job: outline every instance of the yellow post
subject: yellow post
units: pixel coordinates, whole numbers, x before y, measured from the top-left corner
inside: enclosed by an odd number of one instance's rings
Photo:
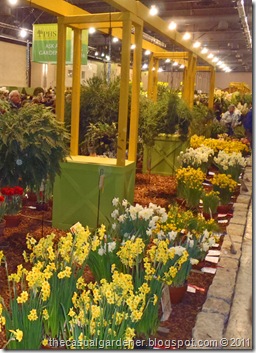
[[[148,98],[153,99],[153,71],[154,63],[153,52],[150,56],[149,62],[148,73],[148,85],[147,94]]]
[[[71,141],[70,152],[72,156],[78,155],[79,135],[79,131],[80,109],[80,92],[81,86],[80,82],[81,68],[81,30],[77,29],[74,29],[74,38],[73,65],[72,88],[72,102],[71,125]]]
[[[215,79],[215,69],[216,68],[212,67],[210,69],[210,82],[209,93],[208,104],[208,108],[211,109],[213,108],[214,98]]]
[[[127,126],[128,106],[129,84],[130,60],[131,31],[131,21],[129,12],[124,14],[123,27],[122,53],[121,66],[121,73],[120,96],[119,104],[118,127],[118,131],[117,154],[117,166],[125,166],[126,147],[127,135]]]
[[[138,130],[139,110],[140,85],[141,73],[142,46],[143,27],[135,24],[135,41],[136,47],[134,51],[133,65],[132,88],[131,110],[130,119],[130,127],[129,144],[128,161],[136,161],[137,155]]]
[[[197,58],[193,53],[189,52],[188,55],[188,66],[184,71],[184,83],[183,98],[186,102],[191,109],[193,107],[194,95],[195,82],[196,70],[196,64]]]
[[[157,100],[157,96],[158,88],[157,83],[158,85],[158,74],[159,64],[159,60],[158,58],[154,58],[154,62],[153,79],[153,92],[152,97],[154,102],[158,101]]]
[[[62,23],[62,18],[58,18],[58,39],[57,62],[56,85],[57,86],[56,99],[56,115],[58,120],[62,122],[64,122],[64,116],[65,98],[64,93],[65,95],[65,74],[66,52],[66,26]]]

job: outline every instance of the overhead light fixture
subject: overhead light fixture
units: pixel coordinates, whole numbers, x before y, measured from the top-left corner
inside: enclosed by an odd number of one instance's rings
[[[168,57],[165,61],[165,63],[170,63],[171,61]]]
[[[219,61],[219,58],[217,57],[213,57],[212,62],[216,62],[215,63]]]
[[[173,66],[178,66],[178,64],[179,63],[175,62],[174,61]]]
[[[183,35],[183,40],[187,40],[191,38],[191,34],[187,32]]]
[[[176,22],[172,21],[171,21],[168,27],[170,30],[175,30],[177,26]]]
[[[207,58],[212,59],[214,56],[211,52],[207,57]]]
[[[181,65],[180,66],[181,69],[185,68],[185,65],[183,64]]]
[[[90,27],[89,30],[89,34],[92,34],[96,32],[96,29],[94,27]]]
[[[95,56],[98,56],[99,54],[97,50],[95,53]]]
[[[25,38],[29,35],[28,34],[27,30],[22,28],[23,29],[20,29],[19,35],[21,38]]]
[[[112,41],[115,43],[116,43],[120,40],[116,37],[113,37]]]
[[[144,54],[148,56],[149,54],[150,56],[151,52],[150,50],[146,50]]]
[[[106,55],[106,60],[109,61],[110,61],[110,56],[108,55]]]
[[[131,50],[134,50],[136,47],[136,45],[134,44],[131,45]]]
[[[19,0],[8,0],[8,3],[13,6],[16,5],[17,5],[18,1]]]
[[[103,53],[102,52],[101,57],[104,57],[106,55]]]
[[[158,8],[154,5],[152,5],[149,11],[149,12],[151,16],[156,16],[158,13]]]
[[[197,41],[193,43],[193,47],[195,48],[199,48],[201,45],[202,44],[198,41]]]
[[[146,63],[144,63],[142,67],[143,70],[144,68],[144,70],[148,68],[148,64]]]
[[[202,48],[201,52],[202,54],[206,54],[208,51],[209,50],[205,47],[203,48]]]

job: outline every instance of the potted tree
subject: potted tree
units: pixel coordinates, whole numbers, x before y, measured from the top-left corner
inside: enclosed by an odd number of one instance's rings
[[[43,181],[48,181],[53,184],[56,174],[60,174],[61,170],[60,166],[60,162],[64,161],[69,152],[69,135],[63,125],[56,120],[56,116],[50,109],[43,106],[44,105],[28,104],[15,112],[7,110],[0,122],[0,184],[2,187],[7,186],[20,186],[27,190],[35,191],[38,195]]]
[[[192,118],[191,112],[184,100],[180,98],[178,94],[167,89],[162,94],[156,103],[152,103],[144,104],[144,111],[141,111],[140,116],[140,130],[143,141],[145,143],[146,147],[144,151],[143,170],[145,172],[150,169],[151,173],[166,175],[174,175],[177,168],[177,157],[181,151],[187,147],[188,143],[187,138],[189,131],[190,122]]]

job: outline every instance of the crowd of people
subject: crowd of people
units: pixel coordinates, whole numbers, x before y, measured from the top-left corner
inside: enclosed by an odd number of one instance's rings
[[[37,94],[33,96],[30,96],[26,94],[20,93],[20,91],[18,90],[11,90],[10,92],[4,87],[0,89],[0,100],[8,102],[9,104],[10,109],[18,109],[23,106],[23,105],[28,103],[35,104],[43,104],[48,107],[51,107],[54,112],[55,112],[55,102],[56,100],[55,91],[51,88],[44,92],[42,91]],[[4,112],[4,108],[2,106],[1,112],[3,113]]]

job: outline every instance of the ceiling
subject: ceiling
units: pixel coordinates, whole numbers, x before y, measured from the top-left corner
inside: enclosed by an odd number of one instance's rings
[[[244,12],[241,12],[241,0],[141,0],[140,2],[150,8],[151,5],[156,5],[159,10],[158,16],[167,22],[174,21],[177,23],[177,31],[182,34],[189,31],[192,35],[192,41],[200,41],[202,46],[207,47],[210,52],[230,67],[232,72],[252,72],[252,49],[248,39],[248,33],[244,30],[245,26],[244,20],[247,18],[247,27],[252,37],[253,9],[252,0],[243,0],[244,4]],[[20,0],[18,5],[14,6],[8,5],[8,0],[0,0],[0,40],[13,41],[25,44],[26,41],[20,39],[18,29],[25,28],[32,30],[32,25],[38,23],[55,23],[57,18],[41,10],[28,5],[27,2]],[[100,52],[111,53],[111,60],[120,63],[121,43],[113,43],[110,36],[101,33],[99,31],[89,36],[89,57],[93,58],[96,51]],[[108,4],[108,1],[80,0],[66,0],[66,1],[91,13],[111,13],[120,10]],[[148,28],[143,28],[144,36],[154,41],[159,40],[165,44],[165,50],[174,51],[183,51],[183,49],[167,38]],[[222,71],[217,65],[215,71]],[[29,42],[33,39],[30,31]],[[143,55],[143,61],[148,59]]]

